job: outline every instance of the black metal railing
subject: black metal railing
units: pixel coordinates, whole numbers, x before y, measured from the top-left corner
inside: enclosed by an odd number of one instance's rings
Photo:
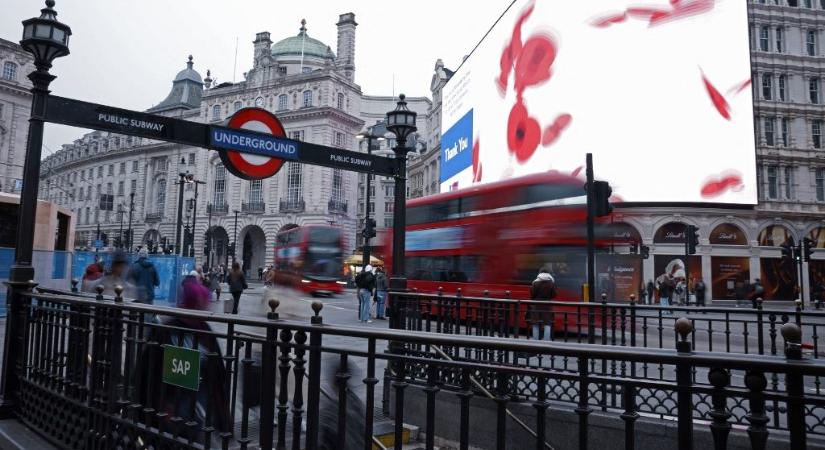
[[[241,211],[247,213],[260,214],[265,212],[266,208],[264,202],[249,202],[251,203],[242,202]]]
[[[145,214],[145,221],[149,223],[152,223],[161,221],[163,217],[163,213],[159,212],[149,212]]]
[[[530,447],[544,448],[545,439],[552,446],[586,449],[594,434],[588,423],[594,410],[589,399],[607,385],[618,393],[620,401],[601,410],[621,424],[616,431],[628,449],[635,447],[637,421],[649,396],[668,398],[673,407],[662,416],[678,420],[677,429],[662,426],[657,433],[666,443],[656,448],[691,449],[695,433],[711,433],[717,450],[731,440],[750,441],[751,448],[762,449],[790,440],[791,449],[802,449],[822,432],[823,422],[815,412],[825,410],[825,397],[806,388],[808,381],[825,376],[825,362],[803,356],[798,327],[792,323],[781,326],[783,356],[709,353],[692,351],[692,323],[686,318],[675,323],[679,338],[673,350],[504,339],[403,330],[384,330],[323,325],[321,302],[314,302],[311,324],[280,320],[275,299],[265,319],[126,302],[121,298],[90,297],[20,290],[19,285],[10,299],[9,319],[16,320],[11,342],[20,344],[3,376],[15,378],[7,398],[17,400],[15,412],[22,421],[62,448],[164,448],[187,449],[224,448],[369,448],[373,438],[376,400],[389,404],[396,449],[401,449],[405,422],[420,422],[426,432],[428,449],[437,433],[459,441],[461,449],[474,445],[504,449],[508,439],[532,440]],[[201,382],[191,391],[163,381],[164,352],[180,346],[196,351]],[[565,414],[574,418],[576,433],[548,432],[547,410],[557,398]],[[510,353],[567,361],[568,368],[518,365],[505,360]],[[675,383],[635,377],[643,364],[659,364],[675,374]],[[470,433],[471,402],[474,414],[482,407],[494,412],[492,423],[477,424]],[[524,433],[508,434],[508,425],[522,409],[534,410],[534,419],[514,422]],[[622,366],[622,373],[593,372],[593,362]],[[518,389],[523,382],[535,387],[535,395],[526,401]],[[436,406],[457,397],[458,410]],[[743,414],[747,433],[731,426]],[[698,408],[710,422],[694,421]],[[767,376],[777,374],[780,382],[772,387]],[[781,403],[782,409],[768,411],[767,405]],[[389,341],[389,352],[378,345]],[[457,425],[436,427],[442,421]],[[421,404],[421,415],[411,412]]]
[[[300,199],[281,199],[279,202],[279,212],[286,213],[297,213],[305,211],[305,203],[302,198]]]
[[[341,200],[330,199],[328,202],[328,211],[331,213],[346,213],[348,209],[348,202]]]
[[[207,214],[224,215],[228,214],[229,209],[226,203],[220,204],[207,204]]]

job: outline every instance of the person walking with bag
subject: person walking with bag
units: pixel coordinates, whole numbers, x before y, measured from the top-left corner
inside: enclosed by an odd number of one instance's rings
[[[361,322],[370,323],[372,322],[369,317],[370,304],[375,288],[375,277],[372,272],[374,268],[370,265],[368,265],[356,276],[355,281],[357,289],[357,294],[359,301],[359,319]]]
[[[385,309],[388,292],[389,282],[384,270],[381,266],[376,269],[375,281],[376,299],[376,319],[381,320],[386,320],[385,313]]]
[[[237,314],[239,309],[239,304],[240,298],[244,290],[249,288],[244,275],[238,262],[233,262],[231,271],[228,276],[228,280],[229,290],[233,298],[233,303],[232,314]]]

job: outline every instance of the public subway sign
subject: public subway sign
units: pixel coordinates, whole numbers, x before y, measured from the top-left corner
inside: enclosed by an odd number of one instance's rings
[[[267,111],[257,108],[245,108],[233,115],[227,126],[211,125],[170,117],[118,108],[61,97],[49,95],[42,119],[47,122],[92,129],[216,150],[220,153],[227,168],[236,175],[249,179],[259,179],[274,175],[281,167],[284,161],[293,161],[383,176],[395,176],[398,172],[398,162],[391,158],[287,139],[278,119]]]

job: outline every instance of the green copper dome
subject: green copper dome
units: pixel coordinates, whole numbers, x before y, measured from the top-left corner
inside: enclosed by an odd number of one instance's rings
[[[305,28],[306,21],[302,20],[299,35],[284,39],[272,45],[271,50],[272,56],[276,58],[283,56],[296,56],[300,57],[302,54],[306,57],[313,57],[334,59],[335,57],[329,46],[318,40],[308,36],[306,26]]]

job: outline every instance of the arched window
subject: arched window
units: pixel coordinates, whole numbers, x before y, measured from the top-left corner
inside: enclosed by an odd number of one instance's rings
[[[337,98],[337,105],[338,109],[343,110],[345,109],[345,97],[343,93],[338,93]]]
[[[240,101],[235,101],[233,107],[233,111],[236,112],[242,108],[242,102]]]
[[[158,181],[156,188],[156,196],[155,213],[162,215],[165,209],[166,191],[166,179],[162,179]]]
[[[223,164],[218,164],[215,168],[215,175],[213,195],[213,203],[217,208],[221,208],[225,203],[226,181],[226,170]]]
[[[2,75],[4,79],[13,81],[16,80],[17,65],[12,62],[8,61],[4,63]]]
[[[286,110],[288,107],[288,96],[285,94],[283,94],[278,97],[278,109],[279,111]]]
[[[212,111],[212,120],[220,120],[221,116],[221,106],[217,104],[213,106]]]
[[[312,105],[312,91],[308,90],[303,92],[303,106],[306,107],[311,107]]]

